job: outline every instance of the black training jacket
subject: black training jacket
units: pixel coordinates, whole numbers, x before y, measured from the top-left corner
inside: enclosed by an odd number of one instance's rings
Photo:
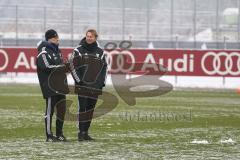
[[[72,75],[75,81],[75,85],[86,87],[90,89],[100,89],[100,90],[105,86],[105,82],[107,71],[107,65],[105,56],[103,51],[98,45],[96,42],[92,44],[87,44],[86,39],[87,38],[83,38],[81,41],[79,46],[74,49],[70,60],[70,66]]]
[[[59,79],[55,79],[51,85],[48,83],[50,83],[49,78],[51,74],[59,68],[63,68],[66,66],[64,65],[62,55],[60,51],[57,46],[46,41],[40,41],[38,45],[38,53],[36,61],[37,69],[37,73],[41,89],[43,96],[45,99],[49,97],[61,94],[63,94],[53,88],[54,83],[57,84],[62,83],[63,82],[56,82],[60,80]],[[62,78],[66,81],[64,83],[67,84],[65,70],[64,68],[61,73],[60,74],[65,78]]]

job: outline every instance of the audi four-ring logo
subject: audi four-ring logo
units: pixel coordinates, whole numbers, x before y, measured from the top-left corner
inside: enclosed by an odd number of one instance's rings
[[[135,59],[133,55],[130,51],[126,50],[122,51],[121,52],[117,50],[114,50],[108,53],[106,53],[107,57],[107,61],[109,65],[110,68],[109,68],[112,73],[120,73],[118,72],[126,73],[131,72],[134,68],[135,63]],[[130,65],[131,66],[126,66],[126,61],[125,63],[124,55],[128,57],[128,62]],[[113,55],[118,55],[114,57],[116,57],[116,59],[114,59],[115,62],[114,65],[116,65],[116,68],[113,67],[113,60]]]
[[[213,52],[207,52],[202,58],[201,62],[201,66],[203,70],[206,74],[211,75],[218,74],[223,76],[229,74],[233,76],[239,75],[240,73],[240,53],[236,52],[227,53],[225,52],[221,52],[217,53]],[[210,70],[206,67],[206,59],[210,57],[213,57],[212,64],[213,68],[214,69]],[[236,57],[237,57],[237,66],[236,64],[237,69],[233,70],[235,65],[233,58]],[[224,70],[221,69],[222,64],[223,66],[224,66]],[[223,64],[221,63],[225,63]]]

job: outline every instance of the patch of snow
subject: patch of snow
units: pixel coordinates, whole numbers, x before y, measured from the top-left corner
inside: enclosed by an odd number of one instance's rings
[[[234,141],[230,138],[229,139],[221,140],[220,139],[220,143],[225,144],[234,144],[236,142]]]
[[[191,144],[208,144],[210,143],[206,140],[196,140],[196,139],[192,141]]]

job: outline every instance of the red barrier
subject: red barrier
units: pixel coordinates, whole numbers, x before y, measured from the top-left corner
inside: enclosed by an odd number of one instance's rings
[[[167,75],[190,76],[217,76],[236,77],[240,77],[240,52],[232,50],[166,50],[168,49],[162,50],[161,49],[155,50],[146,50],[132,49],[134,50],[124,51],[115,50],[113,51],[106,51],[107,58],[109,65],[110,73],[140,73],[147,72],[152,75],[159,75],[167,70]],[[33,48],[2,48],[0,51],[0,72],[36,72],[36,67],[35,63],[37,54],[37,50]],[[68,48],[61,49],[65,58],[71,54],[72,49]]]

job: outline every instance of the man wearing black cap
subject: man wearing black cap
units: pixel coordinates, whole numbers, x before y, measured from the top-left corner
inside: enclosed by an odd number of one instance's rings
[[[51,86],[51,76],[59,67],[63,67],[67,68],[63,61],[63,58],[60,51],[58,47],[59,43],[59,37],[56,31],[52,29],[49,30],[45,32],[45,41],[40,41],[38,44],[38,54],[36,62],[37,66],[37,72],[40,85],[43,96],[46,101],[45,123],[46,141],[52,142],[61,141],[66,141],[66,139],[64,135],[63,134],[63,128],[64,118],[66,110],[66,96],[63,94],[55,90],[53,86]],[[53,135],[52,130],[52,118],[54,110],[55,108],[56,110],[56,136]],[[61,74],[66,77],[65,71]]]

